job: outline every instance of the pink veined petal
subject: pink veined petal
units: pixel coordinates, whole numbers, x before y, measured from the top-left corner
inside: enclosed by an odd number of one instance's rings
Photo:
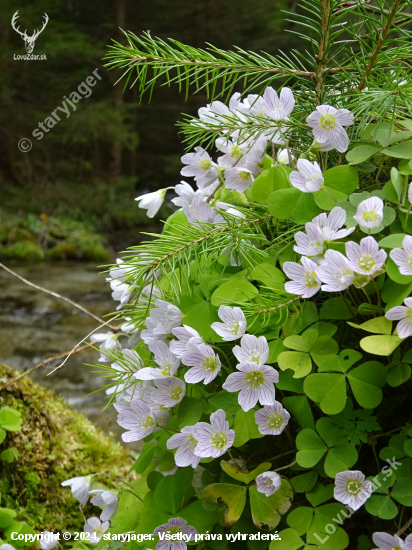
[[[188,438],[188,434],[183,433],[179,433],[171,436],[167,441],[166,445],[168,450],[174,449],[178,447],[187,443]]]
[[[339,109],[335,114],[336,119],[339,124],[343,126],[349,126],[353,124],[354,122],[354,116],[349,110],[345,109]]]
[[[378,253],[379,249],[379,246],[377,242],[372,236],[369,236],[362,239],[361,238],[360,245],[360,249],[362,254],[368,254],[374,256]]]
[[[306,185],[306,181],[303,175],[296,171],[294,171],[290,173],[289,178],[292,185],[303,192],[311,192],[307,189]]]
[[[301,257],[301,262],[306,271],[316,271],[317,269],[317,265],[311,260],[305,257]]]
[[[307,183],[307,188],[309,191],[310,192],[316,192],[320,190],[324,184],[324,179],[323,177],[319,177],[315,179],[308,182]]]
[[[350,241],[345,243],[345,246],[346,254],[348,258],[352,263],[356,263],[357,260],[361,254],[360,246],[356,243],[352,241]]]
[[[336,231],[344,225],[347,216],[346,212],[343,208],[336,206],[330,212],[328,216],[327,221],[325,225],[330,228]]]
[[[299,295],[303,296],[305,293],[307,289],[306,285],[304,283],[295,281],[289,281],[285,283],[285,291],[291,294]]]
[[[378,269],[385,263],[387,257],[387,253],[383,250],[380,250],[376,256],[376,262],[378,265],[379,266]]]
[[[378,550],[392,550],[396,546],[400,546],[396,538],[386,533],[382,532],[376,532],[372,535],[372,539],[375,545],[378,546]]]
[[[332,106],[325,104],[316,107],[317,111],[323,116],[327,114],[331,114],[335,116],[336,118],[337,109]]]
[[[298,159],[297,164],[298,171],[303,174],[304,177],[308,178],[312,178],[315,173],[314,166],[311,162],[305,159]]]
[[[410,308],[412,307],[412,297],[409,297],[405,299],[404,302],[405,305]]]
[[[307,118],[306,121],[308,124],[308,125],[312,127],[318,124],[320,119],[322,116],[322,114],[318,111],[316,110],[310,114]]]
[[[404,319],[407,315],[408,307],[402,306],[397,306],[395,307],[390,309],[385,313],[385,317],[388,319],[393,321],[398,320]]]
[[[337,150],[337,151],[342,153],[347,151],[350,142],[349,137],[345,130],[342,128],[338,128],[338,127],[334,129],[335,133],[331,136],[331,140]]]
[[[303,298],[310,298],[316,294],[320,289],[321,285],[320,284],[320,282],[317,287],[315,287],[305,290],[307,291],[303,294],[302,295]]]
[[[280,100],[284,108],[286,116],[290,115],[294,108],[295,104],[295,100],[291,89],[287,87],[283,87],[280,93]]]
[[[277,370],[272,367],[267,365],[263,365],[260,367],[260,371],[264,374],[265,380],[267,380],[272,383],[277,383],[279,380],[279,374]]]
[[[236,392],[241,390],[248,385],[246,378],[244,373],[240,372],[230,373],[222,387],[222,388],[229,392]]]
[[[409,337],[412,333],[412,322],[408,317],[399,321],[398,325],[397,326],[397,331],[399,338],[404,338]]]
[[[245,387],[239,394],[238,399],[239,404],[242,408],[246,412],[251,409],[257,404],[258,398],[258,392],[249,387]]]
[[[218,409],[218,410],[211,414],[210,419],[211,424],[214,429],[218,431],[225,431],[227,430],[229,425],[227,421],[226,420],[226,414],[224,410],[222,409]]]
[[[291,279],[296,280],[301,280],[304,276],[306,272],[303,266],[297,263],[293,262],[284,262],[283,266],[283,270],[286,275]]]
[[[272,383],[268,381],[268,382],[259,387],[258,392],[257,390],[259,402],[263,405],[269,406],[274,404],[275,400],[275,388]]]
[[[319,125],[320,126],[314,126],[313,128],[313,132],[314,136],[318,143],[323,144],[321,143],[329,142],[333,145],[335,144],[334,143],[331,138],[330,133],[329,131],[325,130]]]
[[[264,102],[267,103],[270,108],[272,108],[276,101],[278,101],[278,97],[276,91],[270,86],[265,89],[265,91],[263,97]]]
[[[189,383],[193,384],[197,383],[201,381],[205,378],[206,372],[203,368],[194,366],[196,367],[191,368],[185,373],[184,377],[186,382]]]
[[[408,235],[403,239],[403,241],[402,245],[405,251],[408,255],[412,255],[412,237]]]

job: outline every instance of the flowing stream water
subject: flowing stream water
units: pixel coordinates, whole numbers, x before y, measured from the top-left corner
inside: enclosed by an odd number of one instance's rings
[[[19,371],[26,370],[52,355],[70,350],[88,334],[98,326],[98,322],[65,302],[32,288],[0,269],[0,364],[6,364]],[[48,376],[58,362],[39,369],[32,374],[35,381],[63,396],[66,401],[89,418],[107,433],[111,431],[118,437],[123,430],[116,424],[116,412],[112,406],[107,411],[101,412],[106,402],[104,390],[90,395],[103,386],[104,381],[99,378],[99,374],[92,374],[95,369],[84,364],[97,364],[99,354],[93,350],[71,356],[63,368]],[[106,276],[96,264],[59,262],[30,265],[8,265],[11,269],[32,282],[67,297],[80,304],[101,318],[116,309],[116,303],[112,300],[110,286],[105,280]]]

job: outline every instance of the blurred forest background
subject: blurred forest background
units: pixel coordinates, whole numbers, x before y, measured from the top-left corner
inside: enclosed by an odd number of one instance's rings
[[[156,88],[150,105],[147,97],[139,105],[137,89],[122,93],[122,85],[112,86],[121,73],[103,68],[106,48],[113,38],[124,42],[118,27],[130,30],[137,34],[147,31],[162,38],[171,37],[197,47],[204,47],[207,41],[227,50],[237,45],[245,49],[273,53],[296,46],[294,35],[283,31],[288,24],[283,10],[293,10],[297,7],[289,0],[205,0],[196,2],[185,0],[2,0],[0,8],[0,225],[0,257],[23,257],[27,250],[16,251],[16,242],[25,231],[43,239],[52,259],[62,255],[61,247],[55,250],[55,240],[73,232],[90,245],[97,247],[95,256],[99,259],[99,239],[93,236],[96,232],[113,234],[114,230],[133,227],[149,222],[133,199],[146,191],[177,184],[180,180],[182,146],[175,123],[184,111],[194,115],[208,100],[200,93],[186,100],[176,86]],[[81,100],[68,119],[62,112],[62,120],[38,142],[32,135],[33,131],[96,68],[102,77],[92,90],[92,96]],[[36,41],[33,54],[47,54],[47,61],[14,60],[14,55],[25,55],[24,42],[11,26],[12,15],[19,10],[18,26],[29,34],[41,26],[44,12],[49,16],[48,25]],[[29,153],[20,152],[17,145],[21,138],[30,138],[34,146]],[[65,255],[71,257],[67,248]]]

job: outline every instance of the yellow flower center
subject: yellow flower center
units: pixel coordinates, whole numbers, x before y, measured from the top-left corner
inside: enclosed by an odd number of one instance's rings
[[[217,360],[215,358],[211,357],[206,357],[202,362],[202,367],[206,370],[213,372],[215,371],[218,366]]]
[[[346,491],[352,495],[357,496],[362,491],[363,487],[359,480],[355,479],[348,479],[346,483]]]
[[[311,272],[306,274],[304,278],[305,279],[305,283],[308,288],[315,288],[318,286],[317,275],[315,271],[313,271]]]
[[[102,527],[100,526],[94,528],[93,532],[97,538],[101,537],[103,535],[104,531]]]
[[[245,379],[249,381],[252,388],[256,388],[261,385],[264,384],[264,375],[259,371],[253,371],[248,374],[247,375]]]
[[[253,349],[250,353],[250,360],[253,362],[258,363],[260,358],[260,354],[257,350]]]
[[[145,421],[143,422],[143,426],[146,430],[147,429],[155,425],[155,421],[154,420],[151,416],[147,416]]]
[[[240,323],[238,322],[233,322],[228,329],[232,334],[237,335],[239,331],[240,327]]]
[[[200,168],[205,171],[209,170],[209,169],[211,165],[211,161],[207,159],[202,159],[200,162]]]
[[[268,417],[268,424],[270,428],[272,428],[279,429],[282,425],[284,421],[284,420],[279,414],[275,413]]]
[[[172,526],[174,527],[170,527],[167,532],[168,535],[175,535],[183,532],[181,528],[177,526]]]
[[[239,171],[239,178],[244,181],[248,181],[251,177],[251,174],[249,172],[243,171]]]
[[[369,212],[364,212],[362,216],[365,221],[368,222],[377,222],[378,220],[378,216],[376,212],[372,211],[367,211]]]
[[[412,308],[409,308],[406,312],[407,317],[412,321]]]
[[[177,401],[179,401],[180,395],[183,391],[184,390],[180,387],[177,387],[173,389],[170,396],[171,398]]]
[[[243,154],[242,150],[240,146],[233,146],[231,149],[231,153],[230,151],[231,157],[237,158],[240,158]]]
[[[171,363],[165,364],[161,372],[165,376],[170,376],[171,367]]]
[[[372,256],[368,255],[364,255],[360,257],[359,256],[358,264],[360,268],[366,271],[371,271],[375,265],[375,262]]]
[[[325,114],[327,115],[323,115],[320,119],[320,125],[321,125],[323,129],[328,130],[334,129],[337,123],[337,121],[334,115],[330,114]]]
[[[227,436],[222,432],[218,432],[213,434],[211,442],[212,446],[217,447],[215,448],[221,449],[225,447],[227,445],[228,441]]]

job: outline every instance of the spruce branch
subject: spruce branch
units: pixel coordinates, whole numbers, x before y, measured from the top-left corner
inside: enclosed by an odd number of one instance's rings
[[[368,64],[365,70],[360,79],[358,89],[361,91],[365,86],[367,79],[371,73],[374,66],[379,53],[384,44],[386,38],[388,34],[391,27],[392,23],[401,4],[401,0],[395,0],[392,9],[388,15],[387,19],[380,36],[376,43],[375,47]]]

